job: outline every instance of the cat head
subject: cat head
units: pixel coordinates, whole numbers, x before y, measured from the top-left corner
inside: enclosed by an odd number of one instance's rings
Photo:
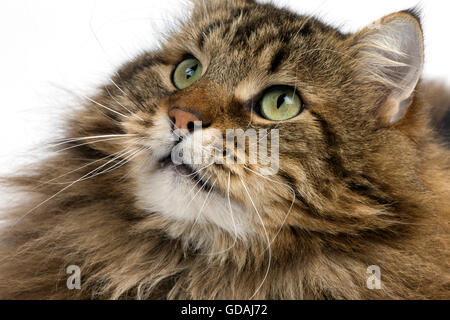
[[[419,19],[413,11],[400,12],[387,16],[355,34],[345,34],[311,17],[298,15],[288,10],[252,1],[234,0],[230,1],[195,1],[191,16],[162,42],[160,49],[143,54],[121,68],[105,89],[92,104],[93,108],[104,107],[102,113],[95,113],[89,108],[79,113],[73,130],[84,136],[101,136],[107,134],[127,134],[126,142],[109,141],[88,146],[122,159],[133,186],[133,199],[144,217],[158,216],[169,222],[180,234],[189,230],[221,230],[241,238],[257,235],[273,238],[284,228],[290,230],[297,228],[311,232],[350,233],[388,226],[402,195],[394,190],[408,186],[415,178],[410,162],[415,157],[412,137],[417,137],[421,121],[414,92],[423,69],[423,37]],[[263,162],[264,147],[268,156]]]

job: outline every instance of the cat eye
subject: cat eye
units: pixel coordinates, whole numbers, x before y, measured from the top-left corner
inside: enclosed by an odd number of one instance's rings
[[[176,68],[173,74],[173,82],[176,87],[180,90],[182,90],[189,87],[201,78],[203,71],[202,65],[198,59],[193,58],[189,58],[181,62]]]
[[[294,88],[286,86],[277,86],[271,88],[265,92],[260,102],[260,112],[262,116],[268,120],[275,121],[285,121],[293,118],[300,114],[303,110],[304,105],[300,97]]]

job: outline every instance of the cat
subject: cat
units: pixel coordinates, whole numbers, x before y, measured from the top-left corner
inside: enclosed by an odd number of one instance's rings
[[[55,153],[31,169],[3,179],[3,183],[23,194],[23,200],[5,213],[8,226],[2,230],[0,252],[0,299],[404,299],[450,299],[449,262],[450,154],[443,139],[433,127],[444,120],[450,105],[447,89],[421,81],[424,59],[424,44],[419,12],[410,9],[386,16],[355,34],[345,34],[315,18],[251,0],[193,1],[191,16],[153,52],[146,52],[122,66],[100,91],[68,116],[65,138],[54,143]],[[279,162],[270,172],[260,161],[249,163],[250,151],[257,144],[262,149],[264,137]],[[224,148],[226,132],[232,129],[265,134],[255,141],[230,138],[235,149]],[[203,155],[224,155],[211,162],[204,162]],[[188,157],[200,153],[200,163],[193,163]],[[243,149],[244,163],[223,160],[242,160]]]

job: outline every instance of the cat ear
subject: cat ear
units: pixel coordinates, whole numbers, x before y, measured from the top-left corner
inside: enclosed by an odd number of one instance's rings
[[[411,103],[413,94],[423,71],[424,59],[424,42],[420,19],[415,11],[404,11],[387,16],[369,26],[353,36],[357,59],[357,78],[384,96],[379,99],[378,113],[383,122],[391,125],[402,119]]]

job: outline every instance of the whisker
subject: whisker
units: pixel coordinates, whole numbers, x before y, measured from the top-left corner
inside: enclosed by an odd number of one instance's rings
[[[72,142],[83,141],[87,140],[96,139],[111,138],[118,137],[122,138],[129,137],[135,137],[139,135],[135,134],[113,134],[111,135],[104,135],[94,136],[75,138],[61,139],[55,144],[51,144],[52,147],[57,147],[57,146]]]
[[[62,175],[52,179],[46,182],[42,182],[41,185],[44,184],[51,184],[51,182],[52,182],[59,179],[71,174],[79,171],[94,164],[102,161],[115,156],[118,154],[123,153],[123,151],[121,151],[105,157],[94,161],[87,164],[79,168],[66,173]],[[66,183],[58,183],[61,184],[68,184]]]
[[[100,170],[104,167],[114,162],[119,160],[122,157],[129,154],[129,153],[133,152],[133,150],[129,150],[129,151],[121,153],[121,154],[114,156],[114,158],[103,165],[95,169],[91,174],[93,174]],[[93,178],[99,175],[100,174],[95,174],[95,175],[83,178],[79,182],[85,181]],[[73,182],[71,181],[67,182],[53,183],[50,184],[61,185],[65,185],[70,184]]]
[[[91,16],[90,19],[89,23],[90,29],[96,41],[100,47],[109,63],[112,66],[114,66],[103,45],[94,29],[93,22],[93,16]],[[109,80],[113,83],[114,86],[126,96],[130,99],[130,100],[138,109],[142,108],[142,110],[145,110],[145,108],[134,95],[132,91],[129,87],[126,86],[134,98],[135,99],[139,102],[139,105],[134,101],[110,78]],[[115,73],[118,78],[121,79],[120,74],[116,71]]]
[[[107,159],[113,157],[113,159],[109,161],[101,167],[97,168],[94,172],[111,163],[118,160],[122,157],[125,156],[129,157],[129,154],[135,150],[126,150],[134,147],[132,146],[129,147],[121,151],[92,162],[79,168],[62,175],[47,182],[43,182],[42,184],[51,184],[60,185],[69,184],[73,182],[57,183],[51,183],[51,182],[61,178],[70,174],[81,170],[87,167],[99,162]],[[102,172],[89,177],[82,180],[79,182],[94,178],[96,176],[110,172],[113,167],[117,165],[118,164],[114,164],[113,166],[103,171]],[[146,150],[149,148],[140,147],[139,152],[144,151],[142,150]],[[120,164],[122,163],[124,159],[123,159],[119,161],[119,165]],[[129,162],[130,159],[129,158],[127,162]],[[121,167],[126,164],[124,164],[119,167]],[[134,159],[134,155],[132,155],[133,157]],[[136,154],[138,153],[137,151]]]
[[[121,157],[130,155],[132,153],[136,151],[134,150],[130,150],[118,156],[117,156],[103,165],[99,167],[90,174],[94,174],[94,175],[86,177],[85,177],[81,180],[79,182],[88,180],[103,174],[109,172],[107,171],[111,169],[111,167],[104,170],[105,171],[97,172],[105,167],[109,164],[116,161],[121,158]],[[116,164],[112,165],[115,166]],[[121,161],[124,159],[120,160]]]
[[[223,254],[228,252],[234,248],[237,243],[237,228],[233,213],[233,209],[232,208],[230,195],[231,185],[231,172],[229,172],[228,181],[227,196],[228,204],[230,211],[229,211],[234,230],[234,240],[232,245],[228,248],[224,250],[218,252],[207,254],[203,254],[201,255],[207,256],[211,256]]]
[[[190,201],[186,207],[186,211],[189,208],[192,203],[196,198],[201,191],[203,190],[204,186],[206,186],[210,179],[211,179],[211,175],[206,181],[206,183],[205,181],[200,189],[196,192],[194,196]],[[199,180],[196,185],[198,185],[199,182],[203,180]],[[196,187],[194,185],[194,188],[192,190]],[[206,173],[205,174],[206,176]]]
[[[95,104],[96,105],[101,107],[111,112],[121,116],[125,118],[129,118],[129,116],[123,114],[117,111],[102,104],[84,95],[82,95],[78,94],[82,97]]]
[[[112,95],[109,89],[105,86],[105,89],[109,95],[113,100],[114,101],[120,106],[130,113],[130,115],[132,115],[136,116],[139,120],[144,121],[138,114],[134,113],[121,103]]]
[[[190,174],[184,175],[185,174],[180,174],[180,176],[185,177],[189,177],[197,175],[197,174],[206,169],[214,165],[216,163],[212,162],[214,163],[211,163],[205,166]],[[176,166],[177,167],[180,165]]]
[[[58,153],[60,153],[69,150],[79,148],[83,146],[95,144],[103,142],[120,140],[124,138],[125,137],[118,137],[114,138],[102,139],[90,142],[84,143],[69,147],[59,150],[55,151]]]
[[[296,194],[294,189],[290,186],[281,182],[274,180],[270,179],[267,177],[253,170],[252,170],[246,166],[243,168],[262,178],[268,181],[276,183],[284,186],[288,188],[293,194],[293,198],[289,209],[284,219],[282,224],[270,243],[270,245],[272,245],[278,236],[285,224],[288,218],[291,213],[295,203],[296,198]],[[269,248],[265,249],[268,250]]]
[[[88,178],[91,179],[97,176],[105,174],[111,172],[120,168],[127,164],[133,159],[141,152],[144,151],[144,148],[141,148],[133,153],[112,166],[112,167],[98,173],[91,177]]]
[[[82,181],[88,177],[93,173],[106,166],[109,162],[108,163],[103,165],[96,169],[88,173],[72,183],[65,187],[55,194],[39,204],[30,210],[15,222],[12,226],[13,227],[15,226],[28,216],[30,214],[34,211],[42,206],[55,198],[59,195],[73,186],[77,183],[81,181]]]
[[[268,233],[261,215],[260,214],[250,194],[248,189],[243,180],[241,176],[240,178],[241,182],[256,212],[258,216],[264,231],[268,245],[269,251],[268,249],[269,258],[267,270],[265,275],[261,283],[253,295],[249,300],[253,300],[261,289],[267,279],[270,270],[271,264],[272,255],[271,248],[270,238]]]
[[[207,173],[208,172],[205,172],[191,189],[188,193],[189,194],[191,194],[195,188],[196,187],[197,187],[200,182],[202,182],[205,177],[206,177]],[[187,207],[188,208],[190,203],[189,203]]]
[[[215,185],[216,185],[218,179],[216,179],[212,185],[212,186],[209,191],[206,197],[204,202],[203,203],[201,208],[191,228],[191,230],[194,229],[195,226],[198,222],[202,213],[206,206],[211,194],[213,190]],[[207,184],[205,183],[202,188]]]
[[[137,108],[142,110],[146,110],[145,106],[142,104],[133,92],[129,87],[125,85],[125,86],[129,91],[133,99],[123,90],[110,78],[109,80],[113,83],[114,86],[126,96],[130,99],[130,100]],[[118,72],[115,72],[116,75],[120,80],[121,78]]]

